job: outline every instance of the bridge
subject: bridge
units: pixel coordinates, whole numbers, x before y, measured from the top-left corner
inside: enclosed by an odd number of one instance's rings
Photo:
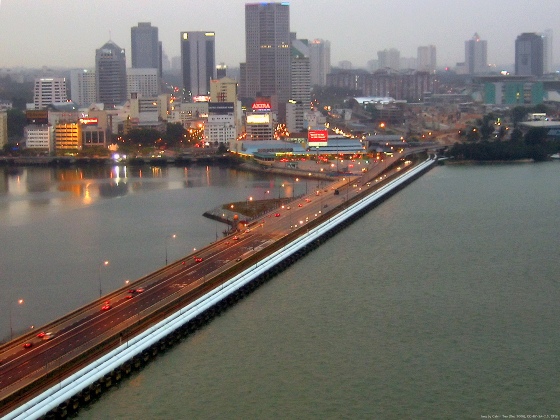
[[[46,334],[41,337],[29,333],[0,346],[0,414],[6,418],[37,418],[49,413],[61,418],[100,394],[105,389],[140,366],[160,351],[207,322],[211,317],[309,251],[430,168],[436,160],[429,159],[417,165],[404,163],[404,155],[395,155],[381,168],[373,167],[361,176],[341,179],[321,190],[292,202],[290,208],[278,209],[250,223],[247,230],[229,236],[148,275],[39,329]]]

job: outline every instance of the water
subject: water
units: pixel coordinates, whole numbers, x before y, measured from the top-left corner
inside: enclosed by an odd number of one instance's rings
[[[559,167],[556,162],[540,164],[435,168],[206,326],[79,414],[84,419],[252,418],[383,419],[479,419],[486,416],[560,415],[558,347],[560,237],[558,230],[560,199]],[[145,205],[155,205],[160,197],[144,194]],[[164,197],[169,200],[185,191],[172,189]]]

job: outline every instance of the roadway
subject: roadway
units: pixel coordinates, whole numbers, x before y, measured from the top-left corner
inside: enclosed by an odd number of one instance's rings
[[[58,370],[71,360],[75,360],[82,354],[94,352],[97,357],[108,350],[105,345],[108,339],[117,336],[121,341],[147,327],[142,321],[153,317],[166,305],[181,298],[184,305],[202,295],[208,287],[218,286],[212,280],[219,274],[243,265],[243,261],[270,246],[280,239],[299,229],[305,234],[305,225],[331,211],[360,194],[372,189],[392,174],[382,172],[404,156],[396,153],[382,164],[373,164],[361,176],[347,176],[275,210],[248,224],[247,229],[218,241],[141,279],[98,300],[38,330],[49,334],[42,338],[30,333],[9,342],[0,347],[0,416],[2,412],[2,400],[19,389]],[[403,163],[392,172],[404,170],[414,165]],[[50,378],[50,382],[60,380],[61,376]],[[25,343],[29,343],[30,347],[24,348]],[[102,309],[105,304],[110,307]]]

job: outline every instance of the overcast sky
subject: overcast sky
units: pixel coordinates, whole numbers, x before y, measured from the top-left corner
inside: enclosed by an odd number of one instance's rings
[[[454,66],[456,62],[464,61],[464,42],[476,32],[488,43],[488,61],[492,64],[504,65],[514,63],[514,44],[516,36],[523,32],[542,32],[546,29],[554,29],[554,63],[560,62],[560,0],[291,0],[290,5],[290,28],[300,38],[322,38],[331,42],[331,61],[334,66],[341,60],[350,60],[354,67],[364,67],[369,59],[377,59],[377,51],[387,48],[397,48],[403,57],[416,57],[417,46],[432,44],[437,45],[437,66]],[[248,1],[238,0],[0,0],[0,67],[40,67],[44,65],[56,67],[94,67],[95,50],[110,39],[126,50],[128,65],[130,65],[130,28],[140,22],[149,22],[158,27],[164,50],[170,58],[179,55],[180,32],[202,30],[216,32],[216,63],[224,62],[230,67],[236,67],[245,60],[244,5]]]

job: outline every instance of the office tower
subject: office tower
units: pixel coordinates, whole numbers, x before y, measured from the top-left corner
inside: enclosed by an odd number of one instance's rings
[[[286,107],[286,125],[289,132],[299,132],[303,131],[304,125],[304,112],[310,109],[311,93],[310,60],[309,58],[310,50],[307,40],[292,39],[291,80],[291,90],[290,99]]]
[[[465,63],[467,74],[478,74],[487,72],[488,67],[487,60],[487,40],[481,40],[479,35],[475,33],[472,39],[465,42]]]
[[[436,47],[433,45],[429,45],[427,46],[419,46],[417,52],[417,70],[422,71],[435,72],[436,68]]]
[[[381,69],[386,68],[390,68],[394,70],[400,70],[400,53],[396,48],[392,48],[388,50],[386,49],[382,51],[378,51],[377,55],[378,55],[379,68]]]
[[[544,58],[543,67],[543,71],[545,74],[554,72],[553,49],[553,29],[548,29],[544,31],[543,38],[543,60]]]
[[[517,37],[515,44],[515,75],[524,75],[543,76],[543,65],[544,61],[543,48],[544,42],[541,36],[535,33],[523,33]]]
[[[8,142],[7,125],[7,112],[5,111],[0,111],[0,149],[4,147]]]
[[[54,103],[67,101],[66,82],[66,78],[41,78],[39,79],[35,79],[34,90],[34,109],[38,110],[44,108],[48,105]]]
[[[127,70],[127,99],[130,99],[132,93],[136,93],[143,97],[155,97],[159,95],[159,86],[160,88],[158,73],[158,69],[152,68],[133,68]]]
[[[216,70],[215,63],[215,32],[199,32],[181,32],[181,55],[183,86],[185,99],[190,101],[194,97],[202,95],[205,96],[209,94],[210,87],[209,86],[211,79],[215,79]]]
[[[158,27],[152,27],[150,22],[139,22],[137,27],[131,27],[131,56],[132,68],[153,68],[158,69],[159,76],[161,76],[162,59],[161,44],[158,39]]]
[[[245,5],[246,53],[246,77],[244,89],[246,96],[254,99],[258,96],[271,97],[273,110],[278,110],[280,120],[285,118],[285,105],[290,98],[290,66],[291,62],[289,8],[288,3],[254,3]]]
[[[223,64],[225,63],[221,63],[216,66],[216,78],[219,79],[226,77],[227,77],[227,65]]]
[[[73,69],[70,73],[70,99],[79,106],[84,107],[93,104],[96,100],[96,79],[95,72],[84,69]]]
[[[117,105],[124,103],[126,100],[126,63],[125,50],[120,48],[114,42],[109,41],[96,51],[96,72],[96,101],[104,104],[106,108],[113,108]]]
[[[312,86],[326,86],[326,75],[331,71],[330,50],[330,42],[320,39],[314,39],[309,45],[310,74]]]

